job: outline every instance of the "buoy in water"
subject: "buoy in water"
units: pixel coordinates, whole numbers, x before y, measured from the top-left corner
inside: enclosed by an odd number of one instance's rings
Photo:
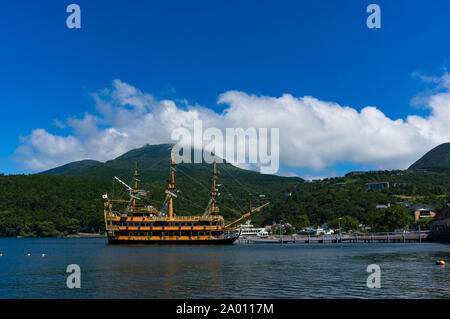
[[[27,256],[30,256],[32,254],[28,253]]]
[[[45,254],[43,252],[41,256],[44,257],[45,257]]]
[[[436,261],[436,265],[445,265],[446,264],[444,260],[438,260],[440,261]]]

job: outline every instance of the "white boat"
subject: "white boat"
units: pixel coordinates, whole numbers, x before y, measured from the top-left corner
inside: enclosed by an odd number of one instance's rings
[[[253,237],[266,238],[269,236],[269,232],[264,228],[257,228],[250,224],[250,221],[248,221],[244,224],[239,225],[239,230],[240,228],[241,233],[240,237],[244,238]]]

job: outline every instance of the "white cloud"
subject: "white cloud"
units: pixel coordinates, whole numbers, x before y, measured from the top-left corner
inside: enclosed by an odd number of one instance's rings
[[[53,122],[53,124],[57,127],[62,129],[66,128],[66,125],[58,120],[55,119]]]
[[[58,136],[41,129],[34,129],[30,135],[21,139],[21,144],[15,153],[16,158],[21,161],[26,168],[39,171],[76,160],[87,159],[108,160],[116,157],[129,150],[147,144],[168,143],[173,129],[181,126],[192,130],[194,120],[203,120],[203,130],[209,127],[218,127],[224,132],[226,127],[243,128],[255,127],[280,128],[280,165],[321,170],[338,162],[350,162],[363,165],[374,165],[382,169],[405,168],[431,148],[441,143],[450,141],[450,130],[448,124],[450,120],[450,75],[446,73],[440,78],[431,77],[424,79],[436,83],[440,90],[432,93],[427,100],[430,116],[424,117],[411,115],[404,119],[390,119],[376,107],[368,106],[359,111],[353,108],[319,100],[309,96],[298,98],[286,93],[280,97],[259,96],[237,91],[228,91],[219,96],[218,102],[226,105],[223,113],[219,114],[205,107],[184,103],[178,105],[173,100],[159,100],[120,80],[113,80],[112,88],[93,94],[96,105],[97,114],[86,113],[82,118],[70,118],[63,121],[72,132],[67,136]]]

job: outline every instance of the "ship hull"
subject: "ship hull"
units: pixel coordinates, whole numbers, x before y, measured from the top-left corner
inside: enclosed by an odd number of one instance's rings
[[[122,239],[108,238],[108,244],[131,244],[136,245],[134,244],[145,245],[232,245],[239,237],[231,237],[229,238],[220,239],[198,240],[124,240]]]

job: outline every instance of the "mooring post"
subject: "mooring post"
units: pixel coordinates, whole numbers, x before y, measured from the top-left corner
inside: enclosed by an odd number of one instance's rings
[[[421,229],[420,224],[418,228],[419,230],[419,243],[421,243]]]

